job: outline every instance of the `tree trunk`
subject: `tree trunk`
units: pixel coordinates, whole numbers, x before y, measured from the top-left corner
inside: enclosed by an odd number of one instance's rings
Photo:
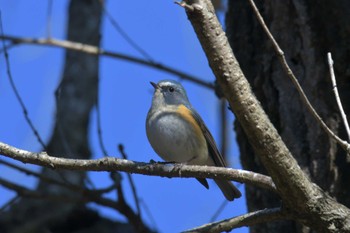
[[[67,156],[73,158],[87,159],[91,156],[88,139],[88,128],[90,121],[90,115],[95,103],[98,91],[99,56],[90,55],[74,51],[66,50],[64,70],[61,81],[56,91],[56,119],[53,132],[47,147],[48,154],[55,156]],[[52,200],[23,198],[8,211],[2,214],[0,218],[0,232],[93,232],[117,232],[116,230],[132,232],[132,227],[128,224],[120,224],[100,217],[97,212],[86,208],[83,197],[79,196],[76,202],[69,202],[64,200]],[[99,46],[102,9],[98,0],[71,0],[68,13],[68,18],[67,40]],[[60,171],[44,168],[42,174],[46,177],[53,178],[84,187],[85,172],[71,171]],[[40,181],[37,190],[41,194],[50,193],[67,197],[74,197],[74,193],[67,189]]]
[[[75,51],[70,50],[66,50],[65,63],[62,79],[56,90],[56,120],[52,136],[47,148],[49,155],[60,156],[68,156],[72,158],[87,159],[91,157],[88,139],[88,128],[90,121],[90,114],[95,104],[98,91],[99,56],[90,55]],[[67,40],[77,42],[99,46],[100,38],[101,10],[101,6],[97,0],[72,0],[70,4],[67,34]],[[70,182],[79,185],[83,185],[85,177],[85,172],[80,172],[64,171],[61,175]],[[57,176],[57,172],[50,169],[44,169],[44,174]],[[52,188],[42,181],[39,188],[47,191]]]
[[[350,208],[350,163],[346,161],[345,152],[330,139],[300,101],[299,95],[283,70],[271,45],[249,5],[248,1],[242,0],[229,1],[226,23],[229,40],[242,69],[251,84],[255,94],[301,167],[311,178],[316,183],[339,202]],[[350,2],[343,0],[334,2],[326,1],[306,1],[300,0],[274,1],[256,2],[269,28],[284,52],[287,60],[312,104],[321,117],[331,129],[343,139],[347,139],[342,121],[335,100],[329,75],[326,52],[332,52],[338,88],[345,112],[350,113],[350,74],[348,62],[350,61],[350,24]],[[237,138],[240,148],[242,165],[245,169],[263,173],[267,173],[255,154],[238,122],[235,122],[237,133]],[[278,197],[270,193],[247,186],[246,194],[249,211],[272,207],[280,206],[281,202]],[[291,221],[285,221],[255,226],[251,228],[251,232],[312,232],[306,227]]]

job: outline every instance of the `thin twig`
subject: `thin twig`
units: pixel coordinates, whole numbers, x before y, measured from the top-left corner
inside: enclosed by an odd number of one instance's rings
[[[77,202],[84,202],[82,203],[94,202],[103,206],[108,207],[115,209],[123,214],[123,206],[118,205],[118,203],[110,199],[101,196],[100,194],[96,195],[96,193],[88,190],[80,189],[82,190],[71,190],[80,194],[82,196],[74,198],[71,196],[67,196],[62,194],[44,193],[37,191],[31,190],[25,187],[11,182],[0,177],[0,185],[6,188],[14,191],[20,196],[24,197],[28,197],[42,200],[45,199],[58,201]]]
[[[106,149],[103,141],[102,132],[101,119],[101,115],[99,101],[99,94],[97,94],[96,97],[95,105],[96,111],[97,129],[98,139],[100,148],[102,152],[105,157],[108,156],[108,153]],[[100,77],[98,77],[98,85],[100,82]]]
[[[133,195],[137,210],[137,213],[140,217],[141,219],[141,210],[140,208],[139,199],[137,195],[136,187],[132,177],[130,173],[127,173],[127,175],[129,182],[130,183]],[[128,159],[126,154],[124,150],[124,146],[121,144],[119,144],[118,147],[118,149],[123,158],[123,159],[127,160]]]
[[[104,1],[100,0],[99,2],[100,2],[102,9],[105,15],[112,25],[117,32],[124,38],[127,43],[137,51],[147,60],[151,63],[154,63],[154,59],[143,49],[129,36],[126,32],[118,23],[109,12],[105,6]]]
[[[222,232],[227,232],[233,229],[245,226],[250,226],[262,223],[274,221],[279,220],[284,220],[290,217],[280,209],[282,208],[273,208],[271,209],[267,209],[256,211],[239,216],[233,218],[211,223],[192,229],[185,231],[186,233],[195,232],[203,232],[207,233]]]
[[[4,38],[4,32],[2,22],[1,11],[0,13],[0,24],[1,36],[2,40],[3,48],[6,64],[6,66],[8,78],[10,82],[11,87],[21,107],[25,118],[32,131],[36,137],[41,146],[46,150],[46,146],[39,134],[30,118],[29,119],[28,111],[18,91],[13,79],[10,67],[9,55],[8,54],[7,49],[5,45]]]
[[[52,27],[51,29],[52,25],[52,8],[53,2],[52,0],[48,0],[47,13],[47,26],[46,30],[47,38],[51,38],[52,36]]]
[[[53,195],[36,191],[31,190],[25,187],[11,182],[2,178],[0,178],[0,185],[8,189],[12,190],[16,192],[18,196],[35,198],[43,200],[44,199],[59,201],[66,201],[71,198],[70,197],[62,195]],[[75,201],[77,201],[76,198]]]
[[[37,178],[44,182],[63,187],[69,190],[72,190],[82,192],[89,192],[99,194],[104,194],[109,192],[113,190],[115,186],[109,186],[105,188],[95,189],[84,189],[80,186],[72,184],[73,183],[62,182],[58,180],[45,176],[40,173],[24,168],[0,159],[0,164],[2,164],[6,166],[17,170],[26,174]]]
[[[127,203],[125,199],[123,189],[121,183],[121,175],[116,171],[111,171],[110,176],[111,179],[113,183],[113,188],[116,189],[118,196],[118,201],[117,201],[119,206],[122,206],[124,213],[130,213],[125,215],[133,226],[141,232],[145,229],[144,225],[141,220],[139,212],[135,215],[131,208]],[[105,147],[103,140],[102,133],[101,118],[101,114],[99,104],[99,95],[97,95],[96,98],[95,103],[97,119],[97,130],[99,145],[104,157],[108,157],[108,153]],[[98,47],[99,52],[100,51],[100,47]],[[98,79],[98,83],[100,81],[99,77]],[[103,3],[102,6],[103,8]]]
[[[226,105],[227,103],[225,99],[221,99],[219,104],[220,106],[220,114],[221,118],[220,121],[221,125],[220,129],[221,133],[221,153],[225,160],[227,161],[228,148],[228,144],[229,140],[228,139],[227,120],[227,107]]]
[[[56,113],[56,123],[57,127],[61,142],[62,142],[62,146],[65,152],[69,154],[73,154],[73,152],[72,148],[70,144],[67,140],[67,138],[65,135],[65,133],[63,127],[61,123],[62,120],[61,119],[60,114]],[[56,109],[58,109],[61,96],[61,91],[63,79],[62,81],[62,78],[59,84],[54,93],[55,99]]]
[[[252,185],[269,190],[273,192],[277,192],[274,184],[271,178],[267,176],[253,172],[229,168],[206,166],[184,165],[179,166],[172,164],[148,163],[138,162],[110,157],[106,157],[98,159],[74,159],[49,156],[46,152],[36,153],[31,152],[10,146],[10,145],[0,142],[0,154],[13,159],[26,163],[34,164],[49,168],[86,171],[118,171],[135,173],[154,176],[176,177],[187,178],[193,177],[200,178],[216,178],[232,180]]]
[[[158,227],[156,223],[155,219],[152,214],[149,208],[148,209],[148,205],[141,199],[139,199],[140,205],[141,206],[142,206],[145,212],[152,224],[153,228],[154,231],[157,232],[161,232],[158,229]]]
[[[4,187],[17,193],[18,196],[22,197],[35,198],[33,199],[45,200],[62,201],[67,202],[80,203],[95,202],[106,207],[110,207],[111,208],[116,209],[117,204],[111,200],[98,196],[94,195],[88,196],[90,197],[85,196],[84,198],[80,197],[73,198],[72,196],[69,196],[61,194],[45,193],[34,190],[31,190],[25,187],[11,182],[2,178],[0,178],[0,185]]]
[[[15,191],[19,196],[33,198],[41,200],[50,200],[63,202],[84,203],[94,202],[99,205],[111,208],[116,210],[125,216],[135,228],[139,232],[149,232],[146,226],[136,214],[132,210],[126,203],[119,200],[116,202],[110,199],[101,196],[101,193],[97,193],[86,189],[72,189],[81,196],[74,197],[61,194],[45,193],[37,191],[31,190],[25,187],[11,182],[0,177],[0,185],[8,189]]]
[[[63,127],[61,123],[61,114],[56,113],[56,122],[58,133],[59,136],[62,143],[63,144],[61,144],[64,150],[67,154],[74,154],[71,146],[69,142],[68,144],[67,138],[65,135],[65,133]],[[56,109],[58,109],[58,104],[60,100],[60,92],[62,84],[62,79],[54,93],[55,99]],[[56,171],[56,172],[61,179],[66,183],[68,184],[72,184],[70,180],[65,177],[61,172]],[[88,183],[91,184],[92,187],[94,187],[91,181],[87,175],[85,178]]]
[[[336,79],[333,66],[334,62],[333,61],[332,56],[330,52],[328,52],[327,55],[330,73],[330,75],[332,83],[334,93],[337,104],[343,121],[348,138],[348,142],[350,142],[350,130],[346,115],[342,105],[341,100],[339,96],[338,90],[337,88]]]
[[[141,218],[140,215],[134,213],[130,206],[126,202],[123,190],[121,183],[120,182],[117,188],[118,197],[118,201],[117,202],[119,206],[121,206],[125,213],[127,213],[129,212],[133,214],[127,215],[129,221],[134,227],[137,232],[146,232],[145,230],[145,226],[144,226]]]
[[[51,39],[43,38],[24,38],[16,37],[5,35],[1,35],[0,38],[1,39],[9,40],[13,42],[13,44],[32,44],[36,45],[58,47],[78,51],[94,55],[100,55],[108,57],[115,58],[142,65],[154,68],[171,74],[179,77],[185,80],[190,81],[206,88],[212,89],[215,87],[212,83],[204,81],[197,77],[193,76],[172,68],[159,63],[150,62],[146,60],[123,54],[100,49],[98,47],[86,44],[64,40],[60,40],[52,38]]]
[[[284,55],[284,53],[269,30],[264,20],[255,4],[253,0],[248,0],[257,18],[263,29],[272,43],[275,51],[287,75],[291,80],[296,88],[300,96],[302,101],[305,105],[311,114],[321,126],[326,133],[332,138],[350,155],[350,144],[345,141],[341,139],[330,129],[328,127],[318,114],[309,101],[298,81],[293,72],[289,66]]]
[[[16,44],[11,41],[9,41],[9,42],[7,45],[6,44],[4,49],[3,46],[0,50],[0,54],[4,52],[5,49],[8,51],[9,50],[18,45]],[[1,34],[0,37],[1,39]]]
[[[214,222],[223,211],[229,202],[226,200],[224,200],[220,206],[219,206],[215,212],[212,217],[211,217],[209,222]],[[237,183],[237,187],[239,190],[241,185],[242,185],[240,182],[238,185]]]
[[[17,195],[16,196],[12,198],[7,202],[0,208],[0,212],[3,212],[19,200],[20,197]]]
[[[104,157],[108,157],[108,153],[104,144],[102,133],[101,119],[101,115],[99,101],[99,96],[97,93],[95,103],[96,112],[97,128],[97,133],[98,137],[99,145]],[[118,202],[121,202],[123,206],[125,206],[124,210],[125,209],[131,209],[129,205],[126,203],[123,192],[121,182],[121,173],[120,175],[117,171],[113,171],[110,173],[110,177],[113,183],[113,187],[114,187],[118,195]],[[98,76],[98,84],[100,83],[100,79]],[[101,8],[104,5],[101,1]],[[129,219],[131,223],[132,222],[136,222],[134,221]],[[100,48],[98,45],[98,50],[100,50]]]
[[[222,212],[225,208],[229,202],[227,200],[223,200],[222,204],[221,204],[213,215],[210,219],[209,222],[214,222]]]

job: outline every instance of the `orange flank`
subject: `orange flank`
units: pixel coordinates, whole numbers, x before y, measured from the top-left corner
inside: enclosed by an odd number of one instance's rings
[[[205,140],[201,129],[195,118],[193,117],[191,112],[185,105],[181,104],[182,105],[179,105],[177,109],[177,113],[181,115],[194,129],[195,133],[200,137],[203,137],[204,141]]]

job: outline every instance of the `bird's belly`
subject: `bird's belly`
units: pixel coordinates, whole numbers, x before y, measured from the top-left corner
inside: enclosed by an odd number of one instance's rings
[[[166,161],[170,161],[201,165],[205,165],[208,158],[208,151],[205,139],[202,133],[198,133],[191,123],[181,118],[175,113],[167,113],[165,114],[160,114],[150,119],[147,125],[147,136],[153,148],[160,157]]]

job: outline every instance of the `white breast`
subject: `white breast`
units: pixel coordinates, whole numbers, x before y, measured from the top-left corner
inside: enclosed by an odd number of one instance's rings
[[[178,113],[174,112],[161,113],[159,112],[149,113],[149,119],[146,125],[147,136],[152,147],[159,156],[166,161],[182,162],[183,163],[202,165],[206,164],[208,159],[208,153],[207,144],[203,135],[197,136],[195,130],[189,122],[179,117]]]

